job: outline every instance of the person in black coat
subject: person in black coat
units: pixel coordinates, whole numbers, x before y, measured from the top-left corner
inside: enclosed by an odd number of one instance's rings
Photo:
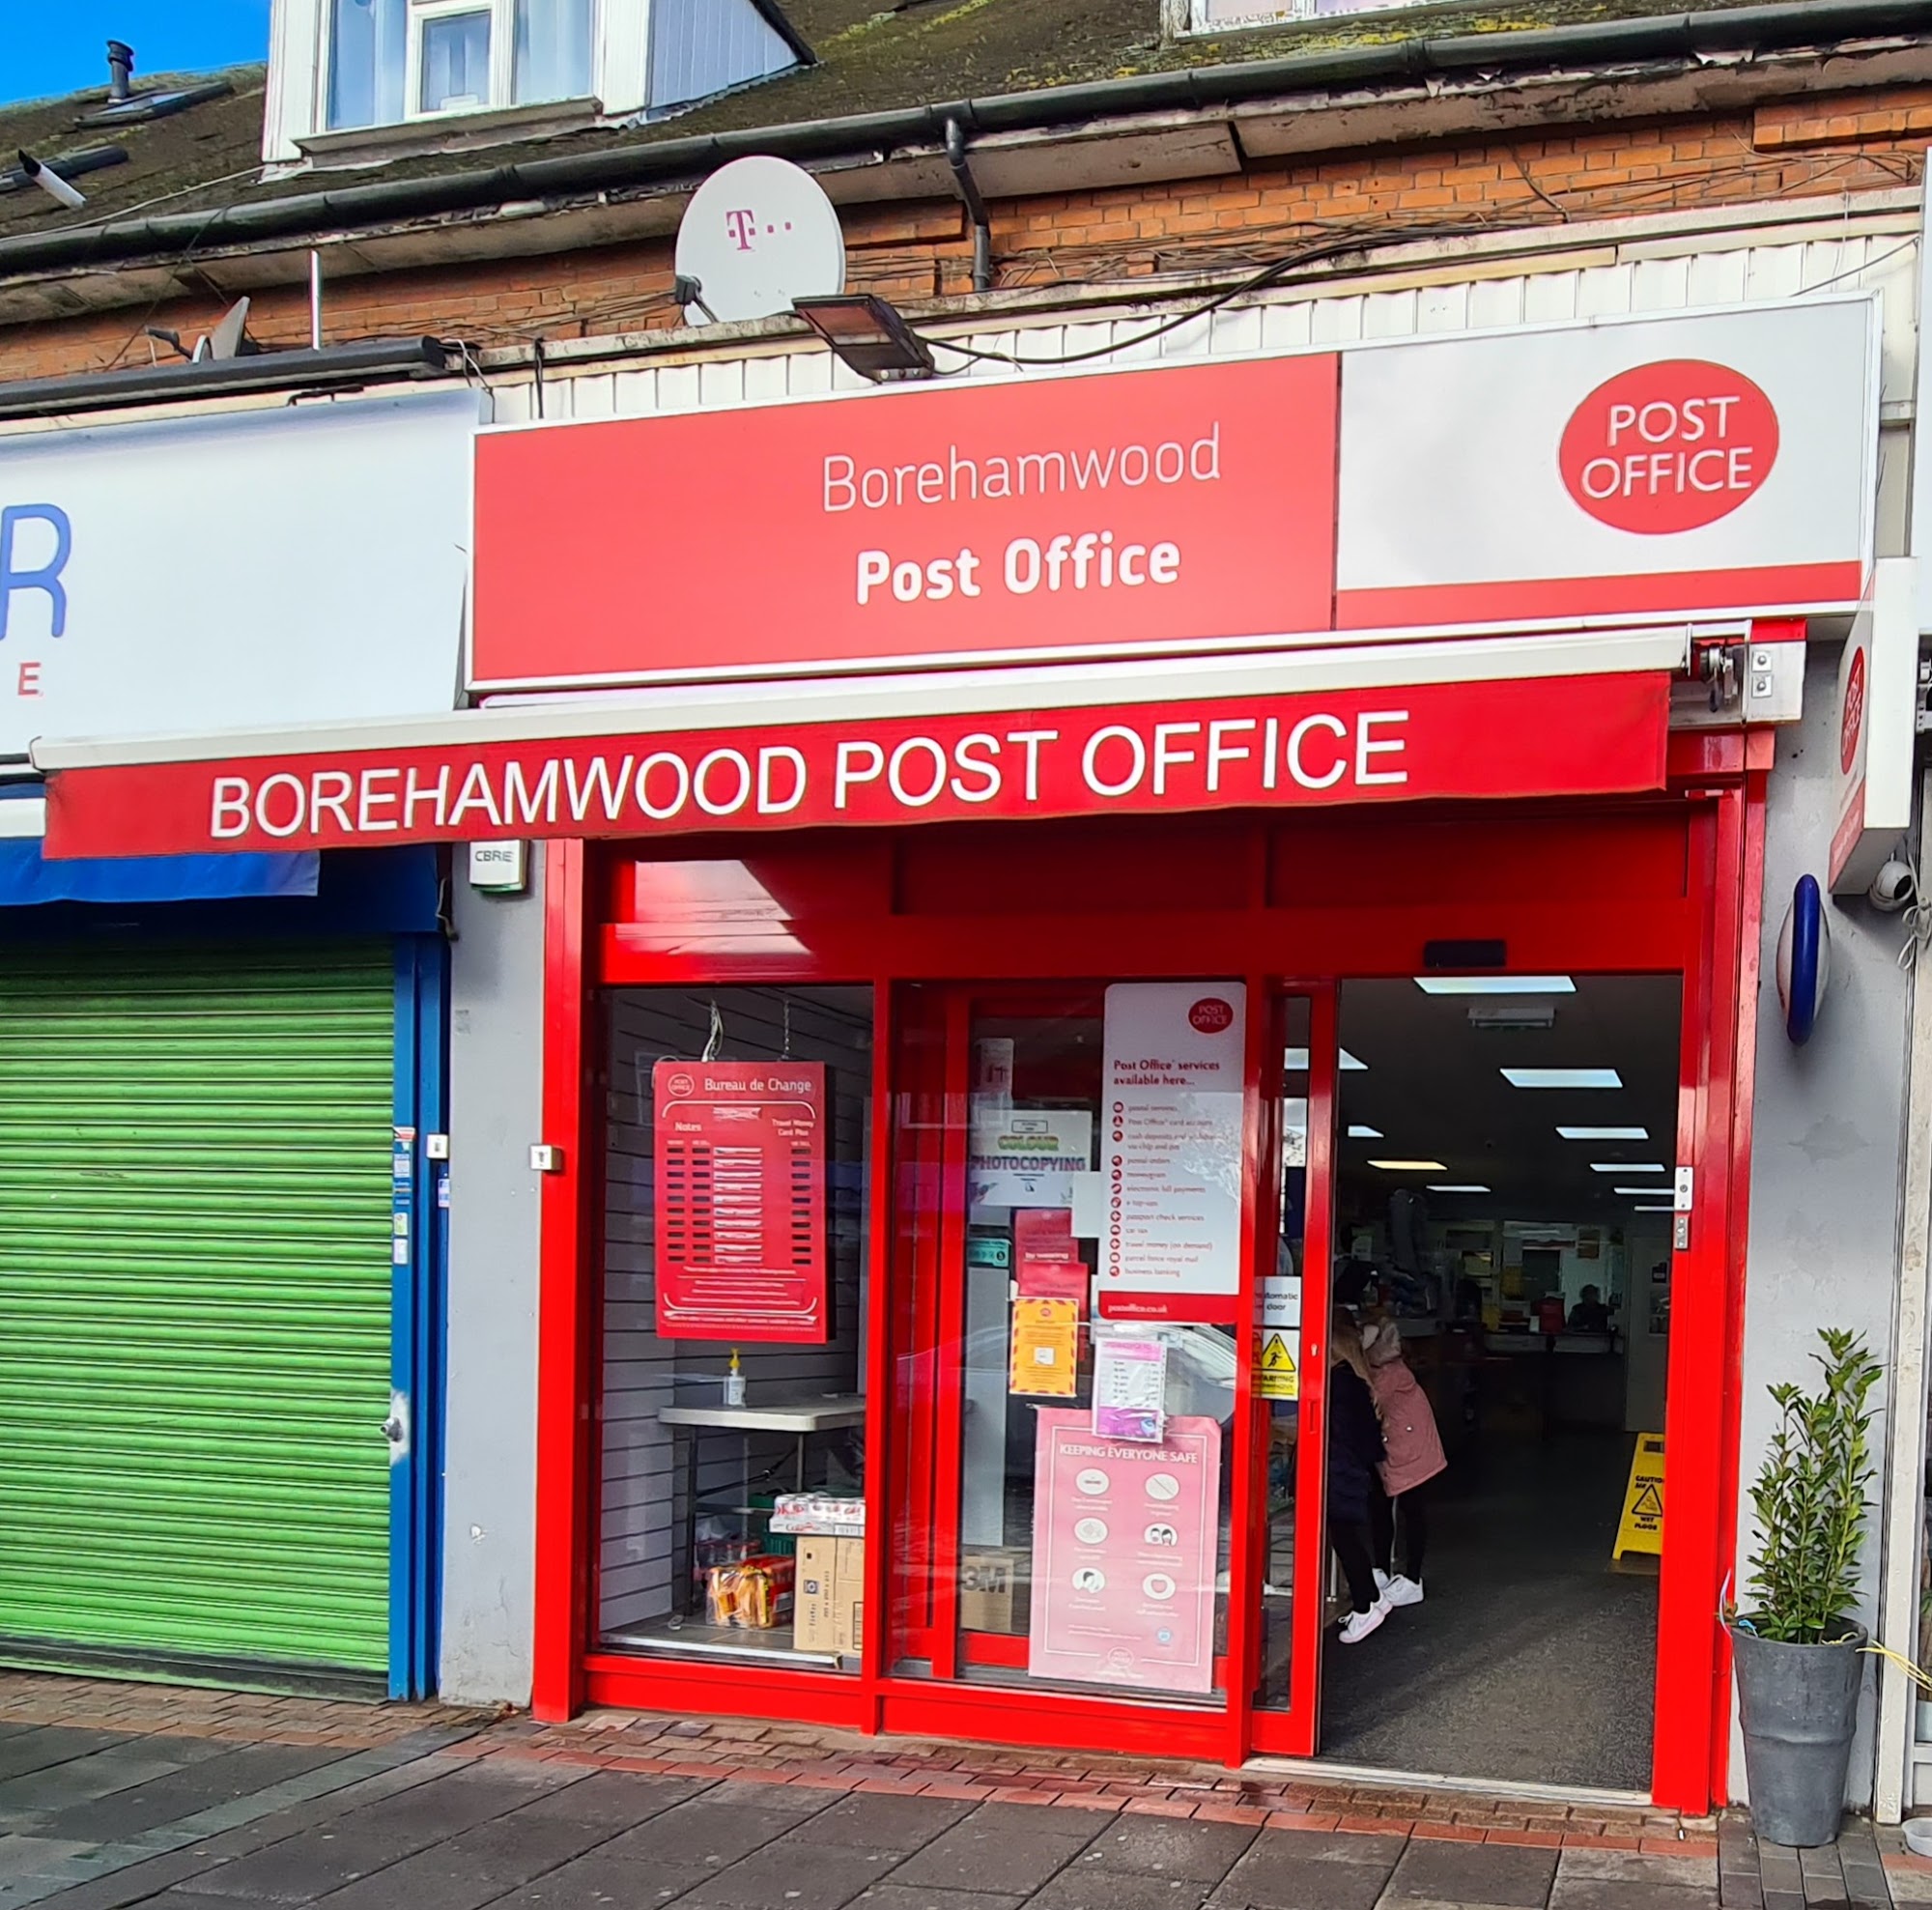
[[[1371,1506],[1385,1450],[1358,1326],[1351,1315],[1338,1309],[1331,1320],[1326,1472],[1328,1537],[1349,1587],[1351,1611],[1339,1630],[1341,1643],[1356,1643],[1379,1627],[1389,1612],[1375,1582],[1371,1531]]]

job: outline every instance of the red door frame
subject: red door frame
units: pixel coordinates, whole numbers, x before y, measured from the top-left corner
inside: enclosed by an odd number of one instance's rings
[[[543,1187],[532,1710],[562,1719],[590,1702],[1037,1745],[1089,1745],[1239,1761],[1252,1748],[1312,1749],[1320,1619],[1296,1613],[1287,1713],[1252,1710],[1256,1640],[1244,1618],[1225,1713],[1208,1713],[896,1677],[884,1662],[885,1626],[870,1626],[859,1675],[639,1661],[595,1650],[590,1635],[595,1481],[596,1143],[584,1040],[593,986],[788,982],[871,984],[876,1012],[868,1385],[882,1399],[891,1391],[891,1034],[894,983],[915,979],[1049,982],[1092,976],[1096,924],[1093,915],[1001,917],[832,912],[781,951],[685,953],[623,919],[617,851],[563,841],[546,852],[543,1137],[561,1156]],[[1323,908],[1270,906],[1264,844],[1245,907],[1138,916],[1133,936],[1108,942],[1110,979],[1197,974],[1247,976],[1255,1007],[1245,1139],[1249,1189],[1272,1174],[1258,1034],[1273,995],[1310,994],[1313,1059],[1333,1050],[1333,977],[1413,973],[1424,939],[1492,937],[1504,923],[1514,969],[1681,971],[1687,977],[1680,1146],[1700,1170],[1690,1245],[1676,1261],[1667,1425],[1672,1513],[1660,1595],[1655,1796],[1660,1805],[1697,1811],[1723,1795],[1728,1750],[1728,1668],[1715,1609],[1735,1558],[1744,1244],[1767,738],[1716,733],[1672,737],[1672,798],[1689,806],[1690,876],[1683,893],[1603,912],[1581,952],[1575,904],[1530,898]],[[1321,1582],[1319,1495],[1321,1356],[1307,1356],[1298,1484],[1297,1583]],[[1325,1083],[1310,1082],[1309,1236],[1330,1221],[1333,1067]],[[868,1501],[883,1513],[890,1502],[888,1440],[867,1440]],[[1251,1471],[1257,1415],[1245,1374],[1236,1410],[1243,1462]],[[1260,1570],[1252,1526],[1236,1520],[1240,1584]],[[886,1611],[886,1547],[870,1547],[873,1611]],[[1252,1196],[1244,1212],[1248,1296],[1261,1213]],[[714,839],[696,852],[708,860],[731,858],[737,845]],[[1396,849],[1409,810],[1381,817]],[[1266,833],[1267,819],[1229,817],[1227,827]],[[1304,1317],[1325,1319],[1310,1290]],[[743,853],[771,858],[770,839]]]

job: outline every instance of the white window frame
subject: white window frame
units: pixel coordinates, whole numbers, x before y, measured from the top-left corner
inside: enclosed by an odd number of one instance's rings
[[[264,118],[262,157],[270,166],[298,162],[304,157],[301,141],[333,137],[327,122],[330,54],[331,0],[271,0],[270,77]],[[651,0],[593,0],[591,96],[606,115],[616,117],[643,109],[647,100]],[[483,0],[493,13],[492,104],[425,114],[420,111],[418,6],[412,4],[406,41],[404,116],[391,128],[427,128],[483,114],[512,101],[515,13],[510,0]],[[461,0],[447,11],[461,12],[477,6],[477,0]],[[505,51],[497,57],[498,34]],[[383,128],[367,128],[373,139]]]
[[[515,15],[515,0],[408,0],[405,63],[404,123],[448,119],[507,107],[512,103]],[[473,103],[432,108],[422,106],[424,27],[429,21],[483,14],[490,19],[489,97]]]
[[[1292,24],[1320,17],[1345,18],[1402,11],[1425,4],[1427,0],[1371,0],[1349,14],[1323,16],[1318,14],[1316,0],[1243,0],[1250,17],[1215,20],[1208,17],[1212,0],[1163,0],[1168,10],[1168,31],[1178,35],[1223,33]]]

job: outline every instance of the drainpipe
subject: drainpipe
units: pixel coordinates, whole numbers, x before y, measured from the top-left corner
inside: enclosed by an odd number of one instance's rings
[[[974,227],[972,281],[975,293],[984,293],[992,288],[991,242],[988,214],[968,161],[964,131],[957,118],[948,118],[945,125],[945,150],[957,190]]]

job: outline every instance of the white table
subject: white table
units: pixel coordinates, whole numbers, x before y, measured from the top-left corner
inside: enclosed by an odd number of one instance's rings
[[[695,1601],[696,1526],[697,1522],[699,1438],[704,1431],[738,1431],[747,1436],[745,1499],[749,1499],[749,1435],[756,1431],[788,1434],[796,1440],[796,1486],[805,1491],[807,1444],[812,1434],[863,1425],[867,1417],[867,1400],[861,1395],[820,1395],[755,1406],[673,1406],[659,1410],[661,1424],[688,1429],[686,1547],[687,1572],[685,1604],[688,1611]],[[749,1515],[752,1509],[747,1502],[739,1510]]]

